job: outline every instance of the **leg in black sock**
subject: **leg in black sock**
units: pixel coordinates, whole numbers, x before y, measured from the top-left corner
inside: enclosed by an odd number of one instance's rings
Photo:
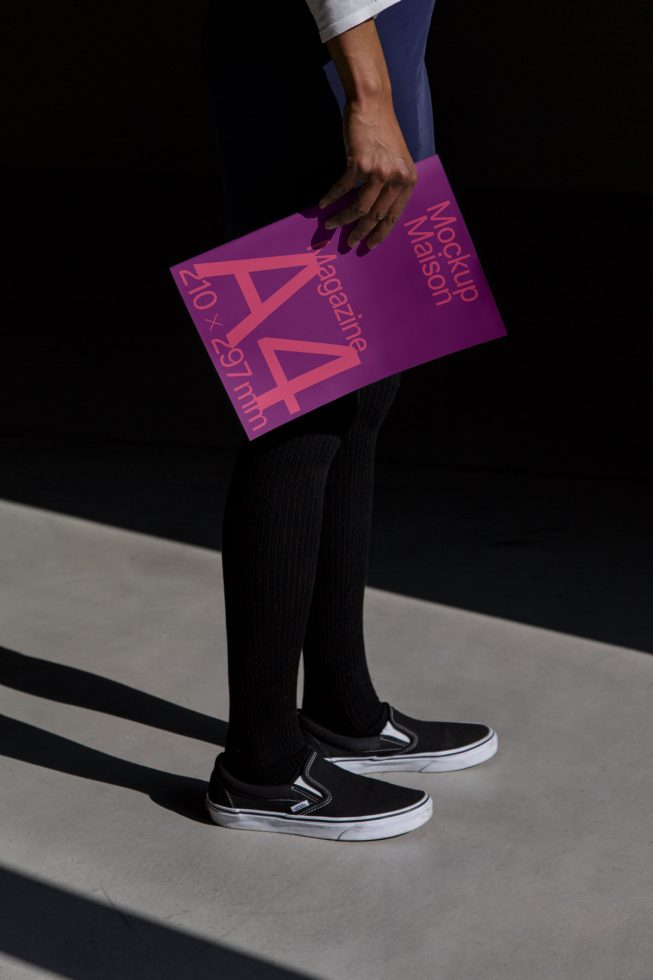
[[[355,391],[294,420],[250,442],[244,438],[237,455],[225,505],[222,548],[227,639],[230,710],[224,764],[233,775],[251,783],[272,784],[288,781],[304,757],[307,748],[297,719],[297,681],[302,642],[306,626],[317,565],[325,488],[329,469],[358,406]]]
[[[396,374],[366,386],[358,391],[358,411],[330,467],[325,489],[320,550],[310,613],[303,644],[304,684],[302,708],[309,717],[334,731],[353,736],[376,732],[382,709],[368,670],[363,632],[363,607],[371,533],[376,439],[382,423],[398,391],[401,374]]]

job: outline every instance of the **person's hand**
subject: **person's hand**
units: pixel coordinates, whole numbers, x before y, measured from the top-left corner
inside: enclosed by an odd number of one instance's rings
[[[367,247],[371,249],[385,239],[403,211],[418,180],[418,174],[402,133],[390,99],[386,95],[361,101],[347,100],[343,114],[343,128],[347,165],[344,174],[319,201],[320,208],[326,206],[363,181],[360,191],[349,205],[339,212],[330,215],[324,226],[328,229],[356,222],[347,239],[351,247],[367,237]]]

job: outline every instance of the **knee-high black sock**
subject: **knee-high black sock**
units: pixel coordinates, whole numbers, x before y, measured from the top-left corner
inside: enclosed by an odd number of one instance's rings
[[[261,784],[276,784],[289,779],[307,751],[297,718],[297,683],[300,655],[316,573],[323,509],[324,488],[330,466],[358,404],[354,392],[250,441],[243,439],[237,455],[224,510],[222,552],[227,639],[230,711],[224,761],[227,769],[240,779]]]
[[[311,608],[303,645],[304,681],[302,708],[308,716],[332,730],[351,735],[362,735],[378,731],[382,708],[368,670],[363,631],[363,607],[372,521],[375,445],[379,429],[398,390],[401,376],[397,374],[359,389],[356,418],[346,433],[330,467],[325,489],[320,548]]]

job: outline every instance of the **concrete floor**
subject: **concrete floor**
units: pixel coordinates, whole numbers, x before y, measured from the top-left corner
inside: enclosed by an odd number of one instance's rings
[[[489,721],[500,732],[500,754],[477,769],[449,774],[388,774],[376,777],[429,789],[435,800],[435,815],[423,828],[399,838],[357,844],[221,829],[208,822],[201,803],[205,781],[225,735],[228,701],[219,551],[15,503],[0,503],[1,607],[3,900],[0,975],[8,980],[49,976],[84,978],[320,978],[324,980],[647,980],[653,976],[653,864],[651,846],[653,727],[651,723],[653,660],[637,649],[461,607],[371,586],[366,601],[367,650],[379,693],[412,716]],[[373,580],[390,533],[382,524],[384,492],[381,488],[372,570]],[[606,617],[607,591],[596,610],[600,621]],[[615,608],[621,608],[620,585],[615,581]]]

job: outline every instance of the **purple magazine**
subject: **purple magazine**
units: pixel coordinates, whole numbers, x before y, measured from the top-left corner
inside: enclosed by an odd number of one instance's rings
[[[340,212],[359,192],[355,188],[322,210],[317,205],[258,229],[169,269],[246,433],[250,440],[326,403],[374,381],[440,357],[506,335],[506,331],[437,153],[415,164],[420,177],[405,209],[386,239],[370,251],[363,240],[351,248],[346,241],[353,224],[326,230],[323,223],[330,214]]]

